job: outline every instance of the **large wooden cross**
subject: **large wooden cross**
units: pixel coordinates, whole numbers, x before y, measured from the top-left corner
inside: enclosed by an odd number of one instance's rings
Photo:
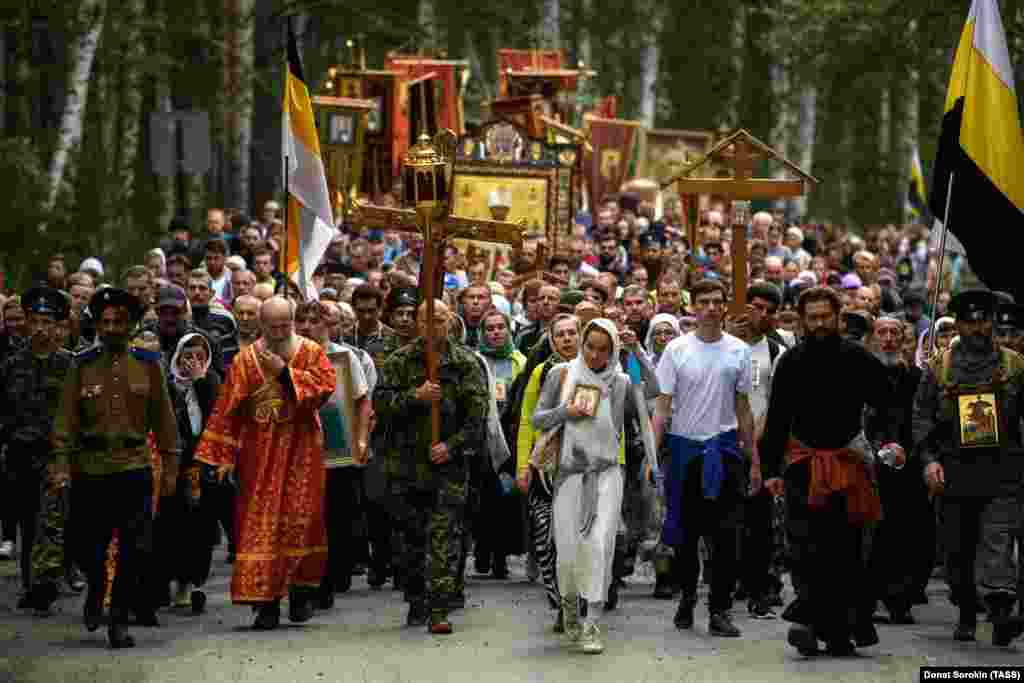
[[[525,221],[521,224],[501,221],[450,216],[444,220],[432,221],[426,230],[420,224],[416,210],[376,206],[357,202],[353,212],[353,222],[358,225],[400,232],[421,234],[424,238],[424,248],[420,280],[425,300],[431,303],[436,297],[438,269],[442,261],[440,251],[445,241],[453,239],[466,239],[507,244],[517,247],[521,246],[526,228]],[[438,356],[433,343],[426,344],[428,379],[432,382],[438,382]],[[433,401],[431,406],[432,428],[432,444],[440,442],[440,407],[438,401]],[[429,321],[428,330],[432,329],[433,320]]]
[[[748,270],[749,252],[747,242],[747,220],[749,216],[749,200],[794,197],[806,194],[808,183],[816,184],[818,180],[786,159],[745,130],[741,129],[725,138],[699,160],[686,166],[678,177],[663,184],[663,188],[675,181],[679,195],[711,195],[733,200],[731,248],[733,294],[730,314],[738,318],[746,314],[746,293],[748,285]],[[753,177],[755,163],[762,157],[772,158],[782,163],[797,175],[797,179],[762,179]],[[733,178],[691,178],[687,175],[713,157],[724,159],[733,172]]]

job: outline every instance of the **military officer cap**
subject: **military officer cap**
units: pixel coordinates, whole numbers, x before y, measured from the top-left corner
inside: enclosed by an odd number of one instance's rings
[[[38,286],[27,291],[21,298],[22,306],[25,312],[52,316],[56,320],[61,321],[68,318],[70,306],[68,299],[64,297],[60,291],[46,286]]]
[[[956,295],[949,303],[948,310],[956,317],[957,321],[966,321],[970,322],[992,319],[997,309],[997,298],[994,293],[988,290],[975,289],[962,292]]]
[[[120,288],[108,287],[96,292],[92,297],[88,306],[90,314],[94,320],[99,320],[104,310],[109,307],[122,307],[127,309],[132,322],[139,322],[144,312],[143,306],[137,297]]]
[[[387,301],[387,309],[391,311],[399,307],[408,306],[416,307],[419,303],[416,289],[405,287],[396,287],[390,291]]]

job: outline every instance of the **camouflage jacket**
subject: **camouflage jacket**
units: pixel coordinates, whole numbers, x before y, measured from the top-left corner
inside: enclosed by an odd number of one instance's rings
[[[378,370],[382,367],[389,357],[396,351],[409,343],[389,327],[383,334],[366,341],[364,345],[360,347],[369,354]]]
[[[29,348],[22,348],[8,356],[0,366],[0,443],[31,448],[44,462],[48,451],[48,446],[63,386],[73,364],[72,354],[65,350],[58,350],[44,358],[37,357]]]
[[[414,391],[426,381],[427,366],[423,339],[418,340],[395,351],[381,367],[373,401],[378,421],[374,442],[380,445],[377,455],[383,458],[384,472],[389,479],[427,488],[432,488],[447,481],[466,481],[473,459],[482,451],[489,400],[487,384],[478,362],[468,349],[451,343],[440,356],[438,377],[442,388],[440,440],[448,445],[452,461],[444,466],[435,466],[430,462],[431,430],[430,403],[416,400]]]

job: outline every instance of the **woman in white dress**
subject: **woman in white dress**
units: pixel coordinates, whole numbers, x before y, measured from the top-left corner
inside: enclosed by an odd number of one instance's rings
[[[587,324],[583,331],[580,350],[575,359],[552,369],[544,383],[540,400],[532,418],[534,427],[549,433],[561,428],[557,472],[554,479],[554,536],[557,554],[557,575],[566,635],[589,655],[603,652],[599,624],[612,576],[615,539],[621,513],[623,486],[620,452],[626,400],[634,401],[628,375],[622,372],[618,360],[621,347],[615,323],[599,317]],[[576,387],[586,387],[581,395],[592,398],[594,390],[600,395],[595,411],[582,409],[588,401],[577,395]],[[587,601],[587,614],[581,628],[579,617],[580,598]]]

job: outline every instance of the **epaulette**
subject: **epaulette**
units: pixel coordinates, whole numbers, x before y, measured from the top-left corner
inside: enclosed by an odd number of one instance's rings
[[[103,349],[99,344],[94,344],[74,354],[74,361],[79,365],[90,362],[97,359],[102,355]]]
[[[130,352],[133,357],[142,362],[151,363],[159,363],[163,357],[160,351],[151,351],[139,348],[132,348]]]

